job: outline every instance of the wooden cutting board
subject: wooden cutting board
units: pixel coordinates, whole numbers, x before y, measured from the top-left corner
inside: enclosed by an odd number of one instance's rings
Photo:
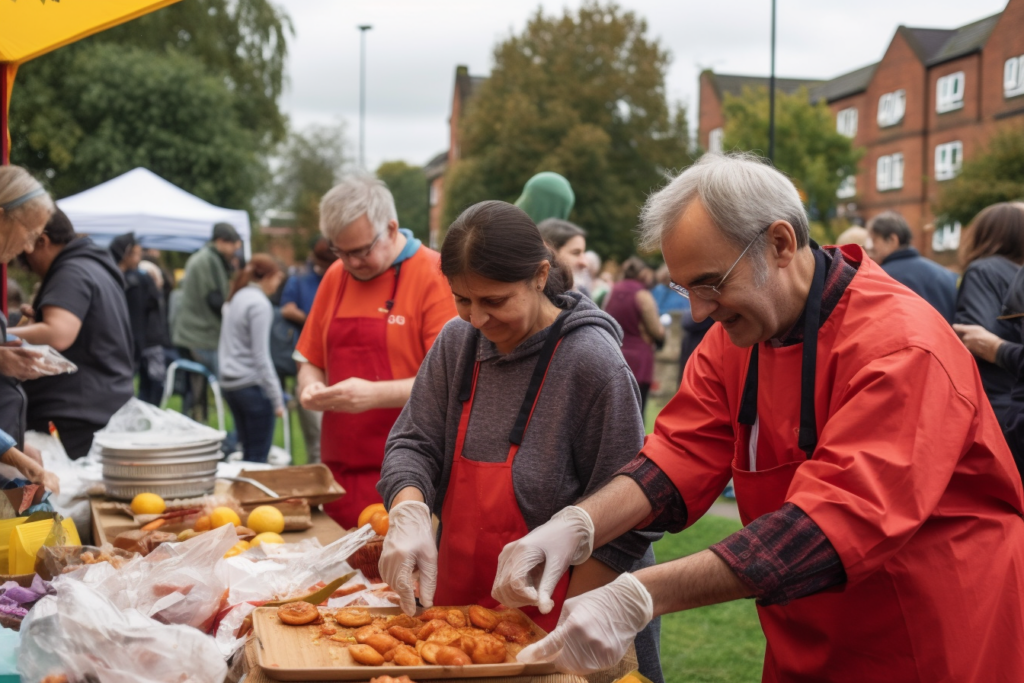
[[[390,664],[380,667],[363,666],[353,661],[346,645],[321,635],[319,625],[291,626],[282,623],[277,616],[277,608],[260,607],[253,613],[253,624],[259,665],[268,677],[281,681],[365,681],[373,677],[385,674],[396,677],[406,675],[415,680],[434,679],[483,678],[550,674],[555,672],[553,664],[544,662],[527,664],[516,662],[497,664],[476,664],[458,667],[427,665],[416,667],[403,667]],[[378,616],[389,616],[399,614],[401,609],[397,608],[368,608],[371,614]],[[536,640],[543,638],[547,633],[523,615],[538,635]]]

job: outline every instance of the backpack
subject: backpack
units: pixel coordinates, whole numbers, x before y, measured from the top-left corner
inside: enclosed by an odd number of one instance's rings
[[[300,328],[283,317],[279,306],[273,306],[273,320],[270,333],[270,355],[276,371],[282,376],[289,376],[293,377],[297,375],[297,366],[293,356],[300,333]]]

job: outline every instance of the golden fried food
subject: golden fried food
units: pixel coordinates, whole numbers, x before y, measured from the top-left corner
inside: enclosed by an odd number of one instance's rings
[[[461,634],[455,629],[447,625],[446,626],[438,629],[429,635],[430,636],[425,639],[430,642],[438,642],[445,645],[448,645],[457,641],[461,638]]]
[[[349,651],[352,657],[357,663],[368,666],[381,666],[385,663],[382,654],[369,645],[363,644],[348,645]]]
[[[385,628],[389,628],[393,626],[399,626],[415,630],[420,628],[424,624],[419,619],[402,613],[387,618]]]
[[[326,623],[321,625],[320,630],[321,634],[325,636],[331,636],[337,634],[337,628]]]
[[[402,643],[390,635],[382,632],[374,634],[365,639],[364,644],[371,646],[382,655],[398,646]]]
[[[388,629],[389,634],[399,640],[409,645],[415,645],[418,639],[418,630],[396,625]]]
[[[355,631],[354,636],[356,642],[362,644],[366,643],[367,639],[372,636],[383,632],[382,628],[374,624],[370,624],[360,628]]]
[[[479,636],[463,636],[460,642],[460,647],[472,660],[476,664],[491,664],[504,662],[507,654],[505,642],[499,638],[490,634],[486,634]]]
[[[529,642],[532,632],[527,627],[512,621],[502,620],[495,628],[493,632],[497,635],[501,636],[507,641],[516,643],[525,644]]]
[[[436,664],[436,657],[437,653],[442,646],[440,643],[419,641],[416,645],[416,651],[421,658],[428,663],[432,664]]]
[[[368,609],[362,608],[344,608],[339,610],[335,613],[334,617],[341,626],[349,628],[355,628],[371,624],[374,620]]]
[[[283,623],[291,625],[302,625],[309,624],[319,619],[319,612],[316,606],[301,601],[299,602],[286,603],[278,608],[278,617]]]
[[[499,621],[510,621],[529,628],[530,624],[528,620],[524,614],[517,610],[511,609],[505,609],[505,610],[493,612]]]
[[[472,664],[471,658],[461,650],[454,647],[442,645],[437,650],[435,656],[435,663],[444,666],[463,666]]]
[[[467,626],[467,621],[466,616],[460,609],[449,609],[446,613],[445,620],[452,626],[457,628]]]
[[[419,640],[426,640],[436,631],[442,628],[450,628],[450,625],[444,619],[436,619],[430,621],[422,627],[418,633]]]
[[[385,661],[392,661],[399,666],[423,666],[423,661],[415,649],[408,645],[402,644],[391,650],[384,655]]]
[[[437,619],[441,620],[445,620],[447,616],[448,608],[444,607],[432,607],[419,614],[418,618],[423,621],[429,621]]]
[[[477,605],[469,606],[468,613],[469,619],[472,624],[487,631],[493,631],[499,622],[499,619],[495,613],[484,607]]]
[[[416,683],[407,676],[403,675],[397,678],[385,675],[378,677],[372,678],[369,683]]]

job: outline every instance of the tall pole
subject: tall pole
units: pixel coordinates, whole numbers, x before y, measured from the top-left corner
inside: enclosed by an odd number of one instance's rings
[[[360,99],[359,164],[361,169],[365,170],[365,79],[365,46],[366,32],[373,27],[370,25],[359,25],[361,41],[360,74]]]
[[[768,156],[770,161],[774,162],[775,140],[775,74],[776,30],[776,0],[772,0],[771,7],[771,46],[769,96],[769,137]]]

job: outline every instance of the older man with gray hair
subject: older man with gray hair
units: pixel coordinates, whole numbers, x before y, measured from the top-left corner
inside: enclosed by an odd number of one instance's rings
[[[567,566],[581,564],[595,548],[631,529],[679,532],[706,513],[731,476],[744,528],[699,554],[620,576],[614,582],[565,602],[557,630],[519,655],[519,662],[553,658],[560,670],[582,673],[602,669],[617,661],[633,638],[656,615],[754,596],[767,642],[763,681],[1014,681],[1024,669],[1024,604],[1024,494],[1019,476],[968,352],[936,309],[885,274],[858,246],[819,248],[809,237],[807,219],[796,189],[785,176],[750,155],[706,155],[650,198],[642,214],[644,243],[662,248],[677,293],[690,298],[693,318],[717,321],[687,364],[680,391],[661,413],[641,453],[602,489],[577,504],[577,514],[558,516],[502,550],[492,595],[506,605],[543,604]]]
[[[324,412],[321,436],[321,461],[328,466],[347,494],[340,500],[324,507],[330,516],[347,528],[355,527],[359,513],[369,504],[382,502],[377,490],[386,439],[408,397],[419,367],[444,324],[457,315],[450,288],[439,268],[439,254],[425,247],[408,229],[400,228],[393,198],[383,181],[367,176],[349,176],[323,196],[320,207],[320,228],[338,259],[324,274],[296,348],[299,399],[304,409]]]

